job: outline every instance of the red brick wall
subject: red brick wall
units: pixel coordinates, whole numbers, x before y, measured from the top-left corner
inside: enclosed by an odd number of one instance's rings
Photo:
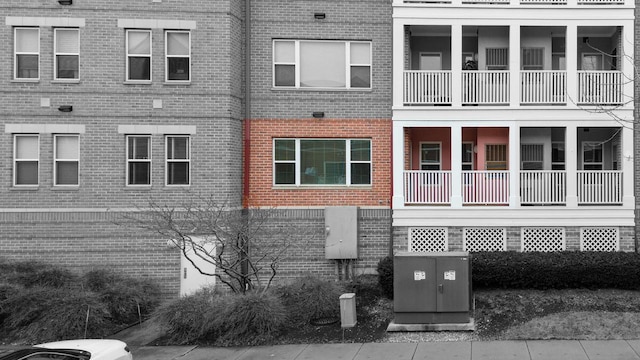
[[[250,128],[248,192],[245,197],[245,204],[249,206],[335,206],[339,205],[366,206],[390,206],[391,178],[391,119],[252,119],[248,120]],[[372,140],[372,186],[364,188],[360,187],[304,188],[295,188],[279,189],[273,187],[273,162],[272,155],[273,138],[368,138]]]

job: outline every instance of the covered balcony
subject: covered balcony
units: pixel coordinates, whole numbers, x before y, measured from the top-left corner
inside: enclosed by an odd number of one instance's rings
[[[562,127],[546,128],[520,128],[518,136],[509,136],[510,128],[480,128],[468,127],[462,128],[462,143],[452,144],[451,128],[436,128],[411,128],[405,130],[405,140],[408,148],[403,175],[403,197],[405,206],[451,206],[453,197],[460,196],[462,206],[568,206],[570,197],[576,197],[576,206],[622,206],[624,196],[622,162],[622,128],[577,128],[570,138],[575,139],[576,148],[567,152],[567,129]],[[509,151],[519,151],[519,161],[511,163]],[[451,161],[454,153],[461,155],[460,161]],[[451,170],[454,163],[460,164],[461,168],[457,171]],[[575,154],[575,159],[567,159],[567,153]],[[509,144],[515,138],[518,144]],[[567,163],[576,164],[570,169]],[[520,200],[514,205],[513,198]]]
[[[453,5],[457,5],[461,6],[468,5],[485,5],[489,6],[520,5],[526,5],[547,6],[560,7],[570,5],[576,5],[615,6],[625,5],[625,0],[394,0],[394,3],[401,4],[409,4],[417,6],[423,6],[436,5],[440,6]]]
[[[402,85],[402,106],[408,107],[423,106],[566,106],[622,106],[629,100],[623,96],[625,84],[629,82],[622,71],[625,60],[622,47],[622,27],[576,27],[577,36],[568,38],[566,26],[521,26],[515,35],[509,26],[462,26],[462,39],[452,39],[452,27],[441,25],[405,25],[405,57]],[[576,49],[574,56],[577,63],[567,66],[567,49]],[[518,49],[512,49],[512,36],[517,36]],[[459,57],[453,49],[454,43],[461,47]]]

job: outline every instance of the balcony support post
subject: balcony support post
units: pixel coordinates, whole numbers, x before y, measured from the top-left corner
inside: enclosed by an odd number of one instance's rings
[[[452,107],[460,107],[462,99],[462,88],[460,84],[462,84],[462,37],[463,37],[461,24],[453,24],[451,30],[451,47],[452,51],[451,56],[451,73],[452,93],[451,95]]]
[[[451,208],[462,208],[463,201],[462,192],[462,188],[463,184],[462,179],[462,126],[458,124],[454,124],[451,128],[451,174]]]
[[[571,124],[566,127],[565,135],[566,139],[565,148],[565,167],[567,176],[566,181],[566,208],[578,208],[578,203],[577,191],[579,185],[577,181],[577,177],[578,164],[577,160],[579,151],[579,145],[577,142],[577,125]]]
[[[579,96],[578,90],[577,57],[578,40],[577,35],[577,26],[569,24],[566,29],[566,50],[565,54],[566,72],[567,79],[566,80],[567,108],[578,108],[577,103]],[[567,170],[571,170],[569,167]]]
[[[404,87],[403,80],[404,82],[404,56],[406,49],[404,49],[405,43],[405,25],[398,19],[393,19],[393,49],[392,53],[393,85],[393,108],[400,107],[403,105]]]
[[[520,107],[520,39],[520,25],[510,25],[509,38],[509,66],[510,78],[509,99],[511,107]]]
[[[403,126],[400,122],[393,122],[392,131],[392,168],[393,184],[392,207],[395,209],[405,207],[404,188],[404,147],[405,135],[404,137],[405,130]]]
[[[623,171],[622,176],[622,196],[623,206],[631,209],[635,208],[634,185],[635,185],[634,178],[634,135],[633,137],[634,130],[631,128],[634,124],[628,124],[629,126],[622,127],[622,135],[621,144],[622,148],[621,170]]]
[[[521,200],[520,197],[520,127],[517,125],[513,125],[509,127],[509,175],[510,179],[509,184],[509,207],[520,207]]]

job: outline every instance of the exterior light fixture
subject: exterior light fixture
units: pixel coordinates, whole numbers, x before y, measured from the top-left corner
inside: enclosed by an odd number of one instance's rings
[[[72,0],[58,0],[58,3],[61,5],[72,5]]]
[[[69,105],[61,105],[58,109],[59,111],[64,112],[71,112],[73,110],[73,106]]]
[[[322,20],[326,18],[326,14],[324,13],[316,12],[318,13],[314,13],[314,18],[320,20]]]
[[[314,118],[323,118],[325,117],[325,113],[323,112],[313,112],[312,115]]]

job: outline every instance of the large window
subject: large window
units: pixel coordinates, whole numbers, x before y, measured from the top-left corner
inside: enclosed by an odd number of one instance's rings
[[[274,139],[274,185],[371,185],[371,141],[367,139]]]
[[[544,170],[544,144],[521,144],[521,170]]]
[[[166,141],[166,185],[190,185],[190,137],[186,136],[167,136]]]
[[[186,31],[166,31],[165,35],[166,57],[166,81],[190,81],[190,32]]]
[[[486,144],[485,147],[485,166],[486,170],[507,170],[507,144]]]
[[[582,146],[583,162],[583,170],[603,170],[604,166],[603,161],[603,144],[595,142],[583,142]]]
[[[127,136],[127,165],[126,169],[127,175],[127,185],[151,185],[151,136]]]
[[[54,76],[56,80],[60,79],[64,80],[69,79],[79,79],[79,29],[68,29],[60,28],[55,30],[55,55],[54,59],[55,65],[55,69]]]
[[[421,150],[421,161],[420,166],[421,170],[435,170],[433,171],[441,170],[441,143],[420,143]]]
[[[39,181],[39,135],[14,135],[14,186],[29,186],[38,185]]]
[[[331,41],[309,40],[275,40],[273,44],[273,74],[275,87],[306,88],[349,89],[371,88],[371,42],[363,41]]]
[[[126,80],[131,81],[151,81],[151,30],[126,30],[126,47],[127,51],[126,68]]]
[[[79,184],[79,135],[54,135],[54,185],[61,186],[71,186]]]
[[[31,80],[35,80],[39,79],[39,61],[40,53],[39,28],[15,28],[14,45],[14,78],[18,80],[28,79]]]

